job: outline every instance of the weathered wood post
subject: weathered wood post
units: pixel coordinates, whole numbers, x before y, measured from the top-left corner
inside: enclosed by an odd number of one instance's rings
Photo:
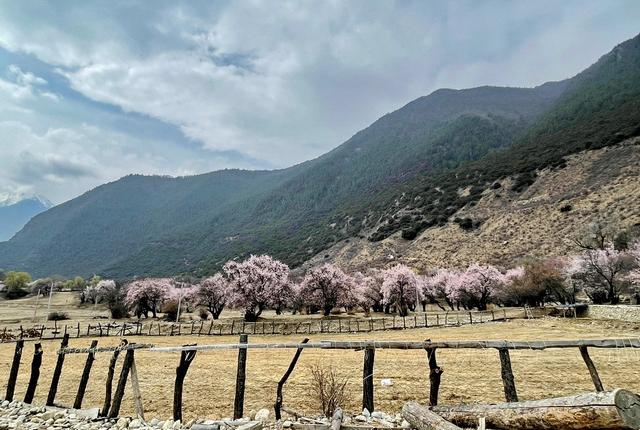
[[[599,392],[604,391],[603,385],[600,378],[596,368],[592,360],[589,355],[588,350],[586,346],[579,346],[580,353],[588,369],[596,390]]]
[[[512,369],[511,364],[509,350],[506,348],[498,348],[500,358],[501,366],[501,375],[503,382],[505,397],[508,402],[518,402],[518,398]]]
[[[95,351],[89,351],[80,381],[76,397],[74,403],[74,409],[81,409],[83,399],[89,379],[90,374],[93,363],[95,359]],[[93,340],[90,345],[90,349],[96,349],[98,342],[97,340]]]
[[[247,349],[242,347],[240,347],[238,351],[237,377],[236,380],[236,388],[234,404],[234,412],[233,419],[238,419],[242,418],[243,414],[244,395],[245,391],[246,371]],[[248,334],[241,334],[239,342],[241,344],[248,344]]]
[[[113,381],[117,360],[120,354],[120,350],[116,349],[113,353],[109,364],[107,377],[105,387],[105,398],[103,406],[99,416],[107,416],[111,405],[112,391]],[[121,342],[120,347],[126,346],[128,342],[125,338]]]
[[[28,387],[24,399],[24,403],[32,403],[40,374],[40,369],[42,362],[42,357],[43,351],[42,347],[40,343],[36,343],[35,346],[34,354],[31,366],[31,373],[29,382]]]
[[[429,398],[429,406],[436,406],[438,402],[439,386],[440,388],[441,378],[443,371],[437,364],[436,352],[436,348],[426,348],[429,370],[429,379],[430,383]]]
[[[297,348],[293,358],[287,370],[283,376],[278,383],[277,388],[276,396],[276,400],[274,405],[275,417],[276,421],[281,419],[281,410],[283,403],[283,387],[286,382],[293,371],[302,352],[303,348]],[[308,338],[304,338],[301,343],[304,344],[310,340]]]
[[[131,372],[131,382],[136,410],[137,415],[144,420],[144,409],[142,400],[142,396],[140,388],[135,358],[132,360],[130,374]]]
[[[108,414],[108,418],[114,418],[118,417],[122,400],[124,396],[125,389],[128,376],[130,370],[134,359],[134,349],[128,349],[126,352],[117,387],[113,397],[113,401],[110,410]]]
[[[182,420],[182,401],[183,385],[188,369],[195,357],[197,352],[196,350],[182,350],[179,364],[176,370],[176,376],[174,389],[173,410],[173,417],[174,421]],[[193,345],[183,345],[186,346],[195,346]]]
[[[364,409],[366,408],[369,412],[374,412],[374,397],[373,376],[375,352],[375,348],[371,347],[366,347],[364,354],[363,379],[363,399],[362,404]]]
[[[48,395],[46,403],[47,406],[53,406],[57,392],[59,382],[65,358],[65,353],[59,353],[57,359],[56,365],[54,371],[51,384]],[[63,349],[67,347],[69,342],[69,336],[65,335],[62,340],[60,348]]]
[[[9,378],[6,389],[5,400],[12,401],[13,399],[15,388],[17,378],[20,364],[21,357],[24,346],[24,340],[19,338],[16,342],[12,364],[10,370]]]

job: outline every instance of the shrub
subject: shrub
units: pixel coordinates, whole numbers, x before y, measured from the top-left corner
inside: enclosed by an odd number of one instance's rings
[[[401,235],[402,238],[406,240],[412,240],[416,238],[418,233],[418,231],[414,228],[409,228],[407,229],[403,229]]]
[[[209,312],[204,308],[200,308],[199,311],[199,316],[201,320],[207,320],[209,316]]]
[[[564,213],[568,212],[572,210],[572,205],[568,204],[565,204],[567,205],[563,205],[560,209],[560,212]]]
[[[112,319],[120,319],[128,317],[128,310],[125,304],[121,302],[117,302],[119,303],[113,303],[113,304],[109,306],[110,313]]]
[[[345,405],[348,400],[348,393],[347,389],[348,379],[344,377],[339,376],[334,368],[330,366],[322,366],[317,364],[311,368],[312,378],[312,386],[318,405],[322,412],[327,417],[331,417],[337,408]]]
[[[164,313],[164,319],[168,321],[176,321],[178,310],[178,302],[175,300],[169,300],[164,304],[162,308],[162,312]]]
[[[54,312],[49,313],[47,319],[49,321],[53,321],[68,320],[69,318],[67,313],[63,312],[54,311]]]
[[[5,294],[5,298],[9,300],[11,300],[21,298],[27,295],[28,291],[20,287],[10,287],[12,288],[8,288]]]

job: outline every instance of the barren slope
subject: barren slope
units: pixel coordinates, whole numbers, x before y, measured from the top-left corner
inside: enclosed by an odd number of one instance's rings
[[[371,242],[364,239],[352,239],[341,242],[306,263],[305,267],[325,261],[333,261],[346,268],[359,269],[402,262],[422,270],[437,266],[448,267],[463,266],[475,261],[491,263],[506,266],[514,264],[526,257],[549,257],[575,252],[571,240],[589,223],[602,218],[615,220],[626,227],[640,222],[640,139],[636,138],[612,147],[582,152],[569,157],[566,168],[547,169],[540,172],[535,183],[519,194],[510,190],[510,180],[502,180],[502,188],[486,190],[481,200],[473,207],[465,207],[453,217],[468,217],[483,224],[477,229],[467,233],[451,221],[445,226],[428,229],[412,242],[401,239],[398,233],[380,242]],[[562,213],[559,209],[570,204],[571,210]]]

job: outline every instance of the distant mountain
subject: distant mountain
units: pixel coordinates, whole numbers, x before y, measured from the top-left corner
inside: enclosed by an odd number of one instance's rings
[[[182,178],[131,176],[99,187],[33,218],[13,239],[0,245],[0,266],[28,270],[38,275],[57,273],[68,275],[97,273],[122,278],[138,275],[169,275],[182,272],[211,273],[229,258],[241,258],[250,253],[266,252],[297,266],[338,242],[356,238],[378,241],[399,232],[409,241],[423,230],[450,222],[461,209],[478,201],[483,192],[501,178],[514,177],[514,192],[520,192],[534,182],[539,169],[563,166],[565,157],[588,148],[602,148],[640,133],[640,36],[621,44],[585,71],[571,79],[531,88],[482,87],[464,90],[438,90],[384,116],[326,155],[287,169],[257,172],[229,170]]]
[[[25,226],[32,217],[48,209],[53,206],[51,202],[40,196],[23,197],[23,196],[8,195],[0,198],[0,241],[4,241],[8,240],[16,233]]]

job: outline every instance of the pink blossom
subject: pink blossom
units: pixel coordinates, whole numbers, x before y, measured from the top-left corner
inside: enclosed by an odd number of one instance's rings
[[[228,284],[222,274],[217,273],[213,276],[205,279],[195,288],[195,304],[206,307],[212,315],[213,319],[218,319],[220,314],[225,307]]]
[[[333,308],[340,306],[351,306],[355,303],[353,291],[355,284],[352,278],[347,275],[339,268],[331,264],[326,264],[308,270],[300,286],[300,293],[308,305],[316,306],[323,310],[323,315],[328,316]]]
[[[491,296],[496,294],[505,281],[504,275],[496,268],[490,265],[481,265],[474,263],[463,272],[453,279],[452,283],[449,289],[449,296],[456,302],[461,303],[467,307],[476,307],[480,310],[485,310]]]
[[[396,306],[400,315],[405,317],[408,313],[409,308],[418,298],[418,278],[410,268],[403,264],[399,264],[388,269],[383,272],[384,280],[382,286],[383,302],[386,304],[391,304]]]
[[[288,280],[289,272],[289,266],[267,255],[256,256],[252,255],[243,262],[230,261],[225,264],[223,268],[229,286],[228,291],[228,303],[232,306],[243,308],[246,321],[255,321],[265,308],[271,307],[281,309],[284,304],[293,297],[292,288]]]
[[[166,278],[142,278],[131,282],[127,285],[126,290],[125,302],[129,308],[133,309],[138,317],[151,311],[155,319],[157,312],[161,304],[170,298],[170,294],[173,284],[172,279]]]

